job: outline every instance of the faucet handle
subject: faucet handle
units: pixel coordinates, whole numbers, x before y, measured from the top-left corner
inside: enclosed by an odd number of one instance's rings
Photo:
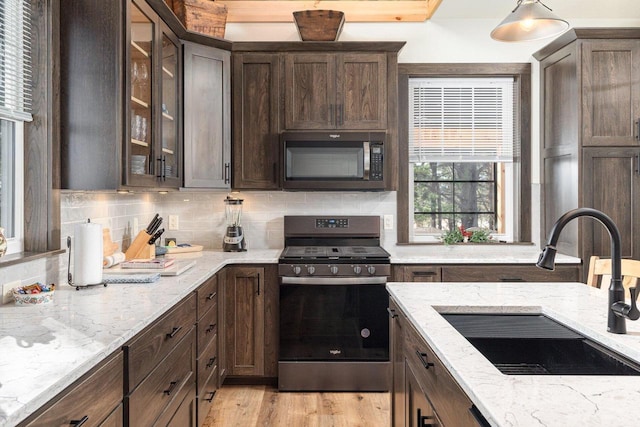
[[[633,287],[629,288],[630,295],[631,299],[631,306],[627,316],[630,320],[636,320],[640,318],[640,310],[638,310],[637,303],[637,299],[639,291],[638,286],[637,284],[636,287]]]

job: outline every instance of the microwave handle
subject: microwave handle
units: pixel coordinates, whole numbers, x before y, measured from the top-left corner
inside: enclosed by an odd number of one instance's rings
[[[363,142],[364,159],[363,164],[364,162],[363,180],[369,180],[370,172],[370,142],[367,141]]]

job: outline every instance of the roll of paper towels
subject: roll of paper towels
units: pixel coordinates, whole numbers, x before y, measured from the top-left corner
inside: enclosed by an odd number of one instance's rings
[[[74,230],[74,263],[73,286],[83,286],[99,284],[102,282],[103,254],[103,240],[102,225],[94,223],[89,222],[75,225]]]

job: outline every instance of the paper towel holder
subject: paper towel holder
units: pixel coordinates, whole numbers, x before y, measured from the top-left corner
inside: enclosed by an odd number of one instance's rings
[[[107,283],[103,281],[99,283],[93,284],[89,284],[80,286],[73,283],[73,276],[71,272],[71,236],[67,236],[68,259],[68,270],[67,281],[69,285],[75,287],[77,291],[83,288],[87,288],[95,286],[103,285],[105,288],[107,285]]]

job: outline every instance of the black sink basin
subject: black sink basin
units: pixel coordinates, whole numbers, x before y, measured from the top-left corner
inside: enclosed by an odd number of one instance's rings
[[[640,375],[640,365],[610,350],[543,315],[517,314],[484,314],[446,313],[441,315],[482,354],[504,374],[513,375]]]

